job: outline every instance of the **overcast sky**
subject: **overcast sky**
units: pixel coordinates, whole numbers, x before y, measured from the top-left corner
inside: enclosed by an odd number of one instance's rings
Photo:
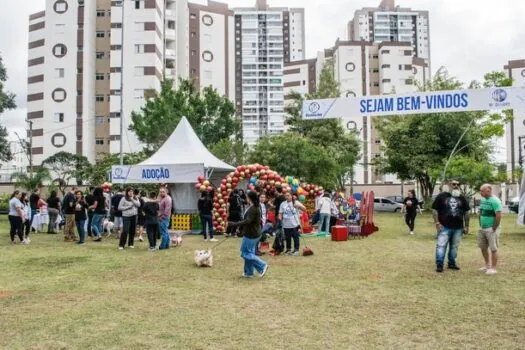
[[[446,66],[451,73],[467,84],[474,79],[481,80],[485,72],[496,70],[502,70],[507,60],[525,59],[525,27],[522,22],[525,11],[525,0],[500,0],[496,1],[476,0],[397,0],[398,5],[419,10],[428,10],[430,14],[430,34],[432,67],[435,72],[440,66]],[[8,70],[9,78],[6,88],[17,95],[18,110],[5,113],[0,117],[0,121],[12,131],[17,130],[22,135],[26,110],[26,103],[28,15],[44,9],[45,0],[20,0],[16,2],[24,6],[13,6],[14,0],[0,0],[0,53]],[[307,56],[312,58],[317,51],[332,46],[337,38],[346,39],[346,24],[357,9],[364,7],[376,7],[381,0],[268,0],[269,6],[294,7],[305,7]],[[231,6],[252,6],[256,0],[223,0]],[[195,0],[192,2],[205,2],[205,0]]]

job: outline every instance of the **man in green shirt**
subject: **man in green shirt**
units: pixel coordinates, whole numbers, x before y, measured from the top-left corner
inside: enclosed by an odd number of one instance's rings
[[[480,193],[482,197],[480,204],[480,230],[478,236],[478,243],[485,261],[485,266],[479,269],[488,275],[493,275],[497,273],[496,268],[498,260],[498,253],[497,253],[499,242],[502,205],[501,201],[496,197],[492,195],[492,190],[491,185],[487,184],[480,187]]]

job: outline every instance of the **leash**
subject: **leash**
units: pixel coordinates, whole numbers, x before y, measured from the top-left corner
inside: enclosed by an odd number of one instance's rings
[[[228,240],[229,240],[230,237],[228,236],[226,236],[225,239],[224,239],[220,241],[210,248],[210,250],[214,250],[214,249],[222,244]]]

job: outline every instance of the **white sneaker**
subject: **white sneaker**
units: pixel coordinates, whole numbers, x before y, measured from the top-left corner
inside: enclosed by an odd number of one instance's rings
[[[219,241],[215,238],[213,238],[208,241],[212,242],[217,242]]]
[[[150,248],[152,247],[148,248],[148,251],[151,252],[155,252],[156,250],[156,248]]]
[[[128,248],[133,249],[134,249],[134,246],[128,246]]]
[[[141,242],[145,241],[144,240],[142,236],[137,239]]]
[[[412,231],[410,231],[410,235],[414,235],[414,232]]]
[[[490,269],[486,267],[482,267],[477,271],[482,272],[488,272],[486,271]]]
[[[260,278],[263,278],[264,277],[268,270],[269,265],[267,263],[263,271],[260,275]]]
[[[209,242],[209,238],[208,240],[206,237],[205,242]]]
[[[294,251],[289,253],[291,254],[289,255],[294,256],[299,256],[299,252],[298,251]]]
[[[493,275],[497,274],[497,273],[496,269],[490,268],[492,269],[488,269],[486,272],[487,275]]]
[[[31,243],[31,241],[29,237],[28,237],[25,239],[27,243]]]
[[[120,247],[117,249],[121,250],[124,250],[124,247]]]
[[[21,244],[26,245],[30,243],[26,241],[28,240],[24,239],[21,243]]]

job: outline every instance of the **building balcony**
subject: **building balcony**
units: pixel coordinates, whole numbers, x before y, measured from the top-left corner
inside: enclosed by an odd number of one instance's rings
[[[176,58],[176,54],[175,50],[171,49],[166,49],[165,51],[166,59],[174,59]]]
[[[166,19],[171,20],[175,20],[177,16],[175,10],[167,9],[165,12]]]
[[[176,33],[175,29],[166,28],[166,39],[171,40],[176,40]]]

